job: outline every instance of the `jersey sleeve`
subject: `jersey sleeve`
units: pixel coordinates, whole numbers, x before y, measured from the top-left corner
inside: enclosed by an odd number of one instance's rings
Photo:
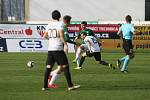
[[[60,25],[60,29],[63,30],[64,30],[64,26],[65,26],[63,22],[61,22]]]
[[[85,43],[89,42],[88,41],[88,37],[86,36],[84,40]]]
[[[134,26],[132,24],[131,31],[133,33],[135,31]]]
[[[64,34],[68,34],[67,26],[65,25],[63,26]]]

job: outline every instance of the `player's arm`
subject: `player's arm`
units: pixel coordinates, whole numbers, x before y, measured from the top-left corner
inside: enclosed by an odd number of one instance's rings
[[[118,33],[117,31],[117,35],[118,35],[122,34],[122,30],[120,26]]]
[[[49,24],[48,26],[47,24],[46,29],[44,32],[43,38],[45,39],[49,39],[48,34],[49,28]]]
[[[67,54],[68,52],[68,47],[67,43],[64,38],[64,31],[62,30],[60,30],[60,38],[64,45],[64,50]]]
[[[90,41],[86,40],[85,41],[90,52],[91,52],[91,45]]]
[[[81,33],[79,32],[75,38],[74,41],[77,41],[77,39],[80,39]]]
[[[70,38],[68,34],[64,34],[65,41],[72,44],[76,44],[76,42],[72,41]]]
[[[136,32],[136,31],[133,26],[131,30],[133,35],[140,35],[140,33]]]
[[[43,38],[44,38],[48,39],[48,32],[44,32]]]

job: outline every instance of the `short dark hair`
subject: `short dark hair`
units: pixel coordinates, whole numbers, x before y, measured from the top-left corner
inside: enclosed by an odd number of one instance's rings
[[[59,20],[61,17],[61,15],[59,11],[58,10],[54,10],[52,13],[52,18],[55,20]]]
[[[129,15],[128,14],[125,18],[125,19],[127,22],[131,22],[132,21],[132,17]]]
[[[86,21],[82,21],[81,24],[87,25],[87,22]]]
[[[70,21],[72,17],[68,15],[65,15],[63,18],[63,20]]]

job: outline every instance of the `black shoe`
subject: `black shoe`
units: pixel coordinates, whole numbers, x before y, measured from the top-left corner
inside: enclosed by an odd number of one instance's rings
[[[126,70],[120,72],[124,73],[128,73],[128,71]]]

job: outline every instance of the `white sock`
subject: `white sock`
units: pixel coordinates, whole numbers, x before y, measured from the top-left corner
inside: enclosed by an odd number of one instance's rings
[[[54,84],[54,82],[58,77],[60,74],[54,73],[53,73],[52,77],[49,83],[50,85]]]
[[[76,59],[77,61],[80,60],[80,55],[82,51],[80,47],[77,49],[76,55]]]
[[[50,76],[53,76],[54,72],[55,74],[57,70],[53,70],[50,74]]]
[[[80,58],[79,57],[76,61],[77,65],[78,68],[80,63]]]

